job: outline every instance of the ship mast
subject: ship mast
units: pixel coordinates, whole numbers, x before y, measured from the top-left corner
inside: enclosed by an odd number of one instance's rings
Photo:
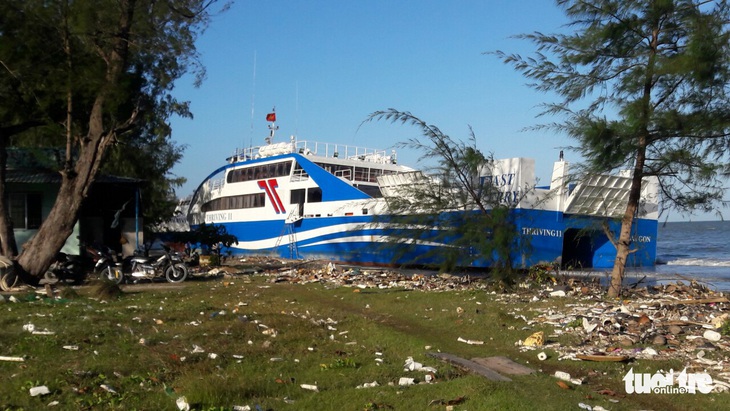
[[[266,143],[270,145],[271,144],[273,143],[275,132],[279,127],[275,125],[276,119],[275,106],[270,114],[269,112],[266,117],[266,121],[272,123],[268,125],[270,132],[269,136],[266,139]]]

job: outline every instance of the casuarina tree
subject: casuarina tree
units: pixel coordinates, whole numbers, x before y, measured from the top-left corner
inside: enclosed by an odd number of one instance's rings
[[[153,129],[148,121],[153,110],[159,125],[172,113],[187,114],[187,106],[176,101],[171,94],[175,80],[191,69],[200,75],[204,74],[198,62],[194,41],[209,23],[216,0],[73,0],[5,0],[0,5],[0,89],[4,92],[0,107],[0,138],[59,138],[66,155],[60,168],[61,184],[55,204],[32,240],[25,245],[16,262],[30,279],[41,277],[71,233],[83,201],[101,166],[110,147],[138,135],[141,128]],[[11,230],[7,213],[0,209],[0,229]],[[5,239],[7,232],[0,233],[0,239]]]
[[[531,86],[540,91],[557,93],[557,102],[544,104],[544,114],[559,116],[559,121],[537,127],[562,131],[579,142],[577,149],[585,159],[588,172],[604,172],[617,169],[631,169],[632,181],[620,231],[612,240],[617,249],[608,296],[619,296],[627,258],[633,250],[631,228],[639,210],[642,179],[649,176],[658,176],[664,211],[673,208],[684,212],[713,210],[722,203],[724,178],[728,176],[730,148],[730,99],[727,92],[730,81],[730,8],[727,1],[669,0],[558,0],[557,5],[564,10],[570,22],[560,34],[531,33],[517,36],[536,45],[536,54],[528,58],[499,51],[496,55],[535,82]]]
[[[396,258],[402,260],[414,244],[425,243],[439,243],[449,245],[445,247],[434,248],[432,253],[414,255],[411,263],[418,264],[422,258],[434,259],[440,262],[442,271],[470,265],[477,262],[495,267],[495,278],[505,283],[510,282],[513,267],[520,262],[513,261],[530,253],[528,240],[520,235],[514,220],[515,216],[514,209],[523,198],[534,191],[534,186],[518,187],[519,196],[505,198],[505,193],[484,176],[493,174],[495,162],[491,155],[484,154],[477,146],[476,136],[471,129],[467,141],[455,139],[411,113],[394,109],[371,113],[366,121],[383,120],[407,124],[417,128],[422,137],[401,142],[396,146],[418,151],[421,155],[420,161],[427,174],[415,172],[405,178],[409,179],[408,184],[399,184],[393,193],[384,192],[389,211],[384,218],[377,219],[375,223],[388,225],[390,238],[389,250],[396,250]]]

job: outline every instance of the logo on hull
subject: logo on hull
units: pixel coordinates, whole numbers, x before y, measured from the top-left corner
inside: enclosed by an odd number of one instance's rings
[[[286,211],[276,189],[278,188],[278,184],[276,179],[270,179],[268,180],[259,180],[258,185],[261,189],[265,190],[266,194],[273,206],[276,213],[278,214],[287,212]]]

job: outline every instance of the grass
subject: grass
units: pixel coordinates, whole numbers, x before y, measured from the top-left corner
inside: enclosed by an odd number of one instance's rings
[[[230,410],[237,406],[268,410],[444,410],[449,403],[456,410],[555,410],[578,409],[579,402],[612,410],[654,409],[658,410],[723,409],[730,394],[662,395],[625,395],[622,378],[632,366],[635,372],[653,372],[660,369],[682,369],[682,363],[639,361],[630,364],[616,363],[562,362],[553,355],[543,363],[535,360],[535,352],[520,352],[514,343],[535,331],[552,332],[551,326],[525,328],[525,321],[515,318],[515,309],[529,318],[557,303],[553,301],[532,303],[529,296],[506,303],[486,291],[419,292],[400,289],[361,289],[314,284],[271,283],[266,276],[256,275],[249,279],[189,281],[182,285],[148,284],[119,294],[99,292],[98,285],[63,292],[64,298],[53,300],[32,294],[16,295],[20,302],[0,304],[0,356],[24,356],[25,362],[0,361],[0,410],[37,410],[54,403],[54,410],[177,410],[176,401],[183,396],[194,410]],[[425,355],[430,351],[441,351],[467,358],[503,355],[539,371],[530,376],[511,376],[513,382],[495,382],[460,370]],[[402,376],[425,380],[424,373],[403,371],[407,357],[438,369],[435,383],[404,387],[396,385]],[[586,379],[586,384],[562,390],[551,375],[557,369]],[[52,393],[31,398],[29,388],[45,384]],[[35,335],[23,329],[25,324],[55,332],[51,335]],[[460,338],[485,341],[483,345],[469,345],[456,341]],[[378,387],[356,389],[360,385],[375,381]],[[562,343],[575,343],[568,334],[559,338]],[[607,389],[619,394],[615,398],[598,392]],[[300,384],[316,385],[318,391],[303,389]]]

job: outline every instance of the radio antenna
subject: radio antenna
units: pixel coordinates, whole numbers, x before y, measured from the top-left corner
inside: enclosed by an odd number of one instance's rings
[[[255,107],[255,98],[256,76],[256,61],[257,53],[258,52],[254,51],[253,72],[252,84],[251,105],[251,113],[250,134],[250,138],[249,147],[253,146],[254,121]],[[245,142],[244,145],[245,147]]]

